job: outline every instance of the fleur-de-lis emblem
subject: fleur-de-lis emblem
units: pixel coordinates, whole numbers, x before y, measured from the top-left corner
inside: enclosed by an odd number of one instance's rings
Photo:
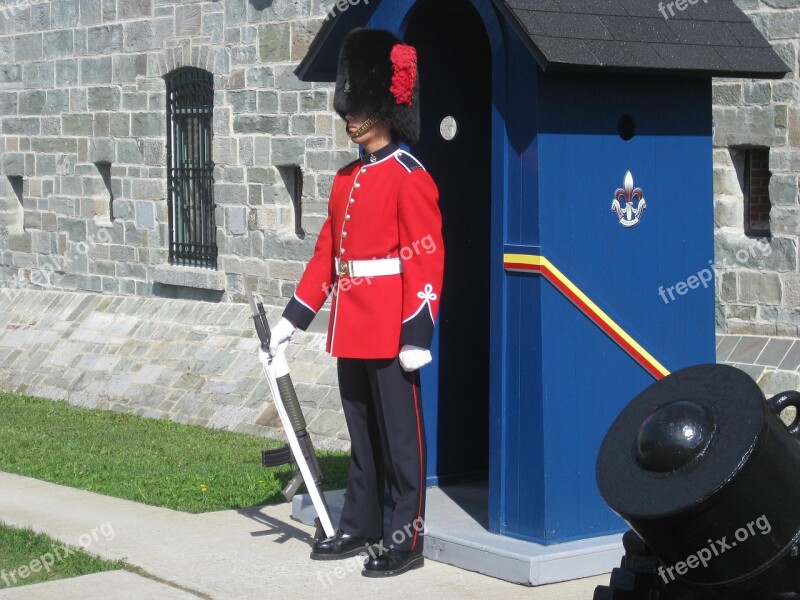
[[[647,204],[642,189],[634,186],[634,180],[630,171],[627,171],[624,180],[623,188],[618,188],[615,193],[610,209],[618,215],[620,224],[624,227],[632,227],[636,225],[640,222]]]
[[[434,301],[438,299],[438,295],[433,292],[433,287],[431,284],[427,284],[423,291],[418,292],[417,297],[426,302],[430,302]]]

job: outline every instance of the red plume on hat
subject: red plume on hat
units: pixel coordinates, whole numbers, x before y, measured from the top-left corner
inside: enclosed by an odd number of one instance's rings
[[[347,114],[363,114],[389,124],[398,138],[412,145],[418,141],[420,132],[419,81],[417,69],[417,53],[413,47],[404,43],[390,31],[358,28],[350,32],[345,38],[341,46],[334,104],[335,110],[343,117]]]

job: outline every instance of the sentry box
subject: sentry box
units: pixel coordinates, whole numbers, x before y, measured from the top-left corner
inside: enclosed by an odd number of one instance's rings
[[[489,502],[482,519],[493,533],[547,545],[621,532],[626,525],[604,505],[595,483],[595,461],[604,434],[622,408],[641,391],[675,369],[715,361],[714,316],[712,145],[712,77],[781,77],[789,70],[744,14],[731,2],[689,3],[665,17],[653,0],[365,0],[347,3],[326,20],[297,72],[304,81],[334,81],[341,38],[356,25],[388,29],[418,48],[422,99],[422,140],[411,150],[431,172],[440,187],[447,261],[433,365],[421,371],[429,449],[428,482],[432,487],[484,480]]]

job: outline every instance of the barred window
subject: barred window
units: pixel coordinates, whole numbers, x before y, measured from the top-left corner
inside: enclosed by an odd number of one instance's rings
[[[212,144],[214,91],[213,74],[198,68],[182,68],[167,76],[167,120],[168,200],[170,238],[169,259],[171,264],[217,268],[216,230],[214,213]]]
[[[771,202],[769,194],[769,184],[771,176],[769,169],[769,148],[752,148],[745,150],[744,161],[744,184],[743,188],[745,212],[745,234],[751,237],[770,237],[770,220]]]

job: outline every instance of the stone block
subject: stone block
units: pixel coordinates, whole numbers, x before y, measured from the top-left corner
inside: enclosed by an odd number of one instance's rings
[[[783,285],[783,300],[785,305],[790,307],[794,306],[795,307],[800,306],[800,274],[783,274],[781,277]]]
[[[175,12],[175,35],[179,37],[196,36],[200,33],[202,21],[201,22],[202,13],[200,5],[187,5],[185,6],[177,6]]]
[[[166,198],[166,181],[158,179],[137,179],[132,182],[130,196],[132,199],[145,200],[158,200]]]
[[[155,226],[155,207],[153,202],[135,202],[135,217],[136,227],[139,228],[153,229]]]
[[[115,112],[110,115],[110,135],[115,138],[128,137],[130,134],[130,117],[129,113]]]
[[[782,288],[780,279],[778,275],[774,273],[741,272],[738,276],[739,278],[739,300],[746,303],[774,305],[782,304]]]
[[[782,272],[797,270],[797,240],[780,237],[774,237],[767,243],[750,239],[741,234],[719,230],[715,235],[715,255],[718,268],[741,267],[756,270],[764,270]]]
[[[2,133],[8,135],[38,135],[40,132],[40,119],[36,117],[28,117],[26,118],[6,118],[2,119]]]
[[[773,205],[796,205],[800,199],[800,185],[796,174],[787,175],[785,174],[773,174],[770,179],[769,190],[770,199]]]
[[[101,0],[80,0],[79,11],[80,9],[80,20],[82,25],[92,25],[102,22],[102,4]]]
[[[215,183],[214,190],[215,203],[222,205],[239,204],[243,205],[247,203],[248,193],[247,185],[228,183]]]
[[[215,14],[204,14],[203,19],[202,33],[206,36],[209,36],[212,44],[221,44],[223,41],[223,30],[224,32],[223,16],[222,12]]]
[[[78,61],[75,59],[56,60],[56,85],[63,87],[78,85]]]
[[[162,137],[166,135],[166,117],[165,113],[159,112],[142,112],[132,114],[131,119],[131,135],[135,137]]]
[[[304,113],[308,112],[327,111],[328,103],[328,94],[326,91],[318,90],[313,90],[311,91],[304,91],[299,93],[299,110]]]
[[[37,60],[44,57],[43,48],[43,35],[40,33],[34,33],[30,34],[20,35],[15,38],[15,54],[16,60],[21,62],[26,61]]]
[[[95,163],[99,162],[116,163],[116,150],[114,140],[111,138],[94,138],[89,141],[89,161]]]
[[[75,27],[78,23],[79,13],[79,5],[78,0],[53,0],[51,3],[51,22],[54,29]]]
[[[274,114],[279,112],[279,95],[277,91],[273,91],[258,91],[258,113],[263,114]]]
[[[225,15],[226,25],[229,27],[236,25],[240,25],[246,22],[247,12],[247,0],[229,0],[225,2]]]
[[[282,64],[284,65],[276,65],[274,69],[274,87],[283,91],[294,91],[307,90],[311,88],[311,84],[300,80],[294,73],[294,66]]]
[[[234,117],[233,129],[235,133],[246,134],[262,133],[271,135],[288,134],[289,130],[289,117],[283,116],[259,115],[255,116],[245,115],[238,115]]]
[[[123,0],[118,3],[118,18],[122,20],[127,19],[139,19],[152,16],[152,0]]]
[[[62,57],[72,56],[74,52],[73,41],[73,34],[72,30],[61,30],[57,31],[48,31],[43,34],[43,47],[44,53],[47,58]]]
[[[24,167],[25,163],[25,159],[24,154],[15,152],[7,152],[2,155],[3,172],[7,176],[12,176],[21,177],[25,175],[25,171]]]
[[[57,156],[56,165],[56,175],[61,176],[74,176],[77,157],[73,154],[68,155],[62,154]]]
[[[137,165],[142,163],[142,155],[138,143],[133,139],[122,139],[117,141],[117,161],[122,164],[132,164]]]
[[[0,92],[0,115],[7,116],[17,113],[18,107],[18,96],[17,92]]]
[[[191,267],[183,267],[171,265],[166,266],[154,266],[149,269],[150,278],[153,282],[160,283],[167,285],[198,288],[216,290],[225,290],[225,274],[219,271],[210,269]]]
[[[296,21],[292,23],[292,37],[291,60],[296,61],[302,60],[307,54],[310,46],[319,31],[323,21],[321,20],[313,20],[309,21],[304,20],[300,21]]]
[[[86,221],[82,219],[78,219],[64,216],[58,216],[58,231],[62,233],[66,233],[70,242],[81,242],[86,241],[87,229]]]
[[[800,209],[796,206],[791,207],[777,206],[773,206],[770,213],[770,229],[772,234],[794,236],[800,232]]]
[[[24,91],[20,93],[20,100],[19,113],[31,115],[36,114],[41,115],[45,106],[46,96],[45,90],[31,90],[29,91]]]
[[[233,235],[243,235],[248,231],[247,222],[247,211],[246,207],[226,207],[226,227],[228,232]]]
[[[81,58],[80,63],[81,83],[84,85],[95,85],[107,83],[111,83],[113,70],[111,57],[103,57]]]
[[[260,27],[258,31],[259,47],[259,59],[263,62],[274,62],[287,61],[291,59],[291,47],[290,36],[291,32],[289,23],[286,22],[282,23],[269,23]]]
[[[759,15],[763,29],[762,30],[769,40],[796,39],[798,30],[800,32],[800,11],[787,10],[773,12],[763,15]],[[798,4],[785,0],[771,0],[771,4],[784,4],[778,8],[796,8]]]
[[[56,176],[56,156],[52,154],[37,154],[36,159],[36,176],[39,177]]]
[[[147,67],[147,56],[143,54],[137,55],[114,55],[112,58],[112,80],[116,83],[134,83],[137,77],[146,75]]]
[[[110,137],[110,114],[107,112],[94,112],[94,134],[93,132],[94,137],[103,137],[105,138]]]
[[[124,51],[131,53],[160,49],[164,41],[168,36],[167,32],[159,30],[159,26],[163,27],[162,19],[152,20],[135,21],[124,24]],[[168,19],[170,28],[169,35],[173,30],[172,19]]]
[[[257,94],[255,90],[245,90],[241,91],[232,91],[226,92],[227,101],[232,106],[235,113],[253,113],[257,112]]]
[[[88,36],[86,37],[89,54],[99,54],[106,55],[119,52],[122,52],[122,25],[101,25],[98,27],[90,27]]]
[[[302,135],[313,135],[315,132],[315,117],[312,115],[292,115],[290,123],[290,130],[293,135],[301,136]]]
[[[54,89],[46,91],[46,101],[44,107],[44,114],[59,117],[60,115],[69,111],[69,90]]]
[[[252,67],[247,69],[246,74],[246,87],[251,89],[260,88],[271,88],[275,87],[275,81],[274,72],[272,67]]]
[[[273,138],[271,142],[271,151],[272,163],[277,166],[285,166],[300,165],[304,164],[305,150],[304,140],[293,138]]]
[[[93,131],[93,119],[91,114],[65,114],[62,118],[62,131],[65,136],[91,136]]]
[[[121,94],[119,87],[108,87],[90,87],[87,91],[87,103],[89,111],[115,111],[120,108]]]
[[[0,64],[0,89],[7,88],[17,88],[22,87],[18,84],[22,81],[22,69],[20,64]]]

